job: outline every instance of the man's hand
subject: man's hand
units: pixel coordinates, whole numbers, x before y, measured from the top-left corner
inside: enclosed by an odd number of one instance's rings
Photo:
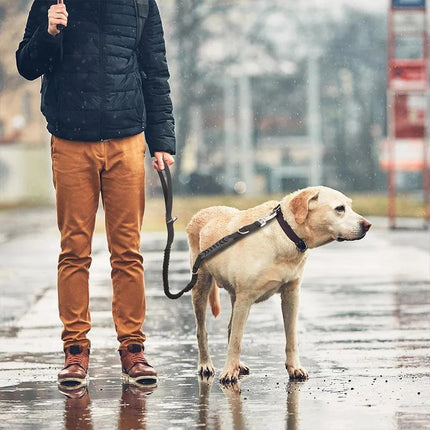
[[[158,171],[160,171],[164,169],[164,163],[165,163],[169,166],[170,166],[174,163],[174,159],[172,155],[166,152],[155,152],[154,155],[152,162],[153,167]]]
[[[57,29],[57,25],[61,25],[65,27],[67,26],[67,20],[68,14],[64,3],[55,4],[50,7],[48,11],[48,33],[55,36],[61,32]]]

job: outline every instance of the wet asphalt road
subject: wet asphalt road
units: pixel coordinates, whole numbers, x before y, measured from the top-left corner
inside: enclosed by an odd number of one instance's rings
[[[0,286],[1,290],[0,373],[0,428],[27,429],[264,429],[430,429],[430,242],[429,231],[389,231],[382,227],[372,229],[364,240],[352,243],[335,243],[312,251],[305,272],[299,318],[299,339],[302,363],[310,373],[310,380],[303,382],[289,382],[283,363],[285,343],[279,296],[252,307],[244,337],[242,358],[251,367],[251,374],[234,387],[222,387],[217,380],[200,381],[196,374],[197,354],[192,307],[188,296],[173,302],[163,296],[160,273],[165,234],[144,234],[142,246],[145,259],[147,292],[146,348],[148,360],[158,369],[160,377],[159,387],[149,393],[122,387],[113,325],[110,311],[111,291],[108,253],[103,235],[95,235],[91,278],[92,340],[89,394],[79,399],[66,398],[56,388],[56,374],[62,363],[59,320],[57,316],[55,284],[58,241],[54,215],[51,210],[0,211]],[[225,292],[222,296],[222,314],[216,319],[208,318],[209,343],[218,373],[224,364],[230,301]],[[172,290],[185,285],[189,278],[187,246],[182,235],[178,235],[172,261],[170,278]]]

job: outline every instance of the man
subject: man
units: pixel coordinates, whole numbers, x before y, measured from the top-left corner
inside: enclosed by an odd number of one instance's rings
[[[162,24],[155,0],[69,0],[66,5],[47,0],[34,0],[30,11],[23,39],[16,54],[19,73],[30,81],[42,76],[41,109],[47,120],[47,127],[51,134],[51,149],[54,186],[56,190],[57,217],[61,238],[61,250],[58,267],[58,286],[59,314],[64,326],[62,334],[65,356],[65,365],[58,375],[59,384],[73,388],[86,385],[90,346],[87,334],[91,327],[89,307],[88,275],[91,262],[91,245],[100,193],[104,207],[108,245],[111,257],[113,292],[112,311],[118,340],[124,381],[128,383],[154,385],[157,381],[156,371],[146,361],[143,351],[144,334],[141,327],[145,316],[145,300],[142,258],[140,254],[140,232],[144,209],[144,158],[147,142],[156,170],[162,170],[165,163],[172,165],[175,151],[175,135]]]

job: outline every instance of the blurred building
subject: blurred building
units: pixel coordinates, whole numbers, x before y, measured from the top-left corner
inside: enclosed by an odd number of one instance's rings
[[[49,139],[45,120],[40,112],[40,82],[30,82],[21,77],[16,70],[15,52],[22,38],[28,13],[32,0],[0,0],[0,207],[5,205],[28,204],[38,205],[52,203],[53,197],[49,153]]]
[[[19,76],[16,69],[15,52],[22,38],[29,9],[32,1],[28,0],[11,1],[7,0],[0,0],[0,143],[17,142],[35,145],[42,145],[46,143],[47,135],[44,119],[40,112],[40,83],[30,82]]]

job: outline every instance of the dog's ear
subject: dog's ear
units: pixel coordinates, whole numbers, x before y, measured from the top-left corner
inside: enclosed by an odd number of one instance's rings
[[[317,200],[319,192],[319,190],[313,189],[306,189],[300,193],[292,199],[289,206],[295,218],[296,224],[303,224],[308,216],[309,209],[311,202]]]

